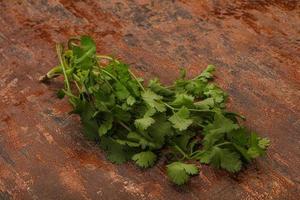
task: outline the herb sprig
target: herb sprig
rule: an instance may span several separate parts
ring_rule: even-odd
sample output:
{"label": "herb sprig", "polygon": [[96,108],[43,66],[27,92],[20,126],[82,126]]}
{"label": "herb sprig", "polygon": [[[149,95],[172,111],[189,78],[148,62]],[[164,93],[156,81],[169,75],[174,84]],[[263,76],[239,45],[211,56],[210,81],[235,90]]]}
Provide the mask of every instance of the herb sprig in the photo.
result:
{"label": "herb sprig", "polygon": [[[97,55],[95,42],[89,36],[83,36],[79,38],[73,38],[68,41],[68,46],[65,50],[62,44],[57,44],[57,52],[59,60],[59,65],[50,70],[41,80],[45,81],[60,75],[64,77],[64,88],[58,92],[58,97],[62,98],[66,95],[73,107],[73,113],[80,115],[85,135],[92,140],[98,141],[101,148],[106,151],[107,157],[113,163],[122,163],[131,160],[142,168],[152,167],[159,158],[163,156],[167,158],[167,174],[171,181],[179,185],[186,183],[191,175],[196,175],[200,172],[196,161],[205,164],[210,164],[217,168],[221,168],[233,173],[241,170],[243,164],[249,163],[256,157],[264,155],[269,143],[269,139],[259,137],[256,133],[251,132],[239,124],[238,118],[244,119],[243,116],[225,110],[225,103],[228,95],[215,84],[210,82],[213,78],[214,66],[210,65],[199,75],[192,79],[185,79],[186,72],[182,69],[181,76],[170,86],[165,86],[157,79],[150,80],[148,84],[144,84],[143,79],[134,75],[130,70],[128,65],[109,56]],[[103,60],[107,61],[104,65]]]}

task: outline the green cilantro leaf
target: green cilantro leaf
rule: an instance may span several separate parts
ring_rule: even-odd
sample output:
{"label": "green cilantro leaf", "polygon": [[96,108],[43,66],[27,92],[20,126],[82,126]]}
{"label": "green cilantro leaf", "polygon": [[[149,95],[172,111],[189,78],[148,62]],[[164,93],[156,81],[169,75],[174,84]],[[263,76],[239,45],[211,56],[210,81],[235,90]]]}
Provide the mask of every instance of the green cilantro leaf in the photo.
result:
{"label": "green cilantro leaf", "polygon": [[165,105],[160,101],[164,98],[162,96],[158,95],[150,90],[146,90],[148,91],[145,91],[142,95],[143,100],[151,107],[156,109],[159,112],[164,112],[166,110]]}
{"label": "green cilantro leaf", "polygon": [[153,166],[157,158],[156,154],[152,153],[154,152],[149,151],[145,151],[143,152],[142,152],[135,154],[132,156],[132,160],[135,161],[135,162],[139,167],[146,168]]}
{"label": "green cilantro leaf", "polygon": [[219,147],[216,146],[208,150],[203,151],[202,154],[200,154],[198,158],[200,161],[201,162],[207,164],[211,164],[215,167],[217,168],[221,168],[225,169],[230,172],[236,172],[240,170],[242,165],[242,163],[239,156],[240,155],[235,152],[231,151],[228,149],[223,149]]}
{"label": "green cilantro leaf", "polygon": [[223,139],[225,135],[225,133],[228,133],[234,130],[239,128],[239,126],[229,119],[225,117],[225,116],[218,112],[215,114],[213,123],[209,124],[205,127],[204,128],[203,132],[205,136],[203,140],[204,147],[207,148],[211,147],[213,145],[218,141],[221,139]]}
{"label": "green cilantro leaf", "polygon": [[153,149],[157,148],[157,144],[148,139],[144,136],[135,132],[130,132],[127,136],[128,139],[133,141],[134,142],[138,143],[142,149],[146,149],[148,147],[152,149]]}
{"label": "green cilantro leaf", "polygon": [[129,96],[126,101],[129,106],[132,106],[136,101],[136,100],[133,96]]}
{"label": "green cilantro leaf", "polygon": [[112,128],[113,122],[113,118],[112,114],[107,114],[104,121],[103,120],[98,130],[99,135],[100,137],[104,135]]}
{"label": "green cilantro leaf", "polygon": [[136,127],[137,128],[141,130],[146,130],[149,126],[155,122],[155,121],[153,118],[149,117],[143,117],[145,118],[137,119],[136,119],[134,123]]}
{"label": "green cilantro leaf", "polygon": [[204,110],[209,109],[214,107],[214,99],[212,98],[207,98],[207,99],[200,101],[194,103],[194,105],[197,109],[201,109]]}
{"label": "green cilantro leaf", "polygon": [[222,103],[224,103],[227,97],[227,94],[225,93],[218,87],[214,84],[208,84],[205,89],[204,91],[204,95],[209,98],[210,97],[214,99],[214,102],[219,104],[223,107]]}
{"label": "green cilantro leaf", "polygon": [[270,144],[270,140],[267,138],[261,138],[263,139],[259,139],[258,146],[262,149],[266,149]]}
{"label": "green cilantro leaf", "polygon": [[194,97],[190,95],[183,93],[177,93],[175,99],[171,104],[171,105],[177,107],[182,106],[191,107],[189,106],[193,105],[194,99]]}
{"label": "green cilantro leaf", "polygon": [[148,85],[149,88],[156,93],[160,95],[167,96],[167,97],[171,96],[175,94],[174,91],[173,91],[162,86],[158,79],[153,79],[152,81],[151,79]]}
{"label": "green cilantro leaf", "polygon": [[110,138],[106,137],[102,137],[100,141],[100,147],[105,150],[107,154],[107,158],[112,162],[118,164],[124,163],[130,159],[134,152],[133,150],[125,146],[118,143],[114,140]]}
{"label": "green cilantro leaf", "polygon": [[180,162],[174,162],[168,165],[167,166],[167,174],[171,181],[178,185],[181,185],[185,183],[189,180],[190,175],[197,175],[199,172],[198,168],[193,164],[187,164]]}
{"label": "green cilantro leaf", "polygon": [[213,65],[208,65],[206,69],[198,76],[198,79],[204,82],[206,82],[213,77],[213,74],[212,73],[214,72],[215,68]]}
{"label": "green cilantro leaf", "polygon": [[171,123],[167,120],[167,117],[163,114],[156,114],[156,115],[152,117],[155,119],[155,123],[152,124],[148,129],[148,133],[157,144],[158,146],[162,146],[164,144],[166,137],[171,136],[173,135],[174,131],[173,131]]}
{"label": "green cilantro leaf", "polygon": [[190,117],[190,113],[188,109],[186,107],[182,107],[179,111],[173,114],[169,119],[169,121],[174,125],[172,126],[180,131],[186,130],[193,122],[193,120],[188,117]]}
{"label": "green cilantro leaf", "polygon": [[267,138],[263,138],[263,139],[259,137],[258,136],[256,133],[251,133],[250,138],[249,136],[248,144],[249,148],[247,152],[250,156],[251,158],[255,158],[261,156],[265,154],[265,150],[269,144],[269,140]]}

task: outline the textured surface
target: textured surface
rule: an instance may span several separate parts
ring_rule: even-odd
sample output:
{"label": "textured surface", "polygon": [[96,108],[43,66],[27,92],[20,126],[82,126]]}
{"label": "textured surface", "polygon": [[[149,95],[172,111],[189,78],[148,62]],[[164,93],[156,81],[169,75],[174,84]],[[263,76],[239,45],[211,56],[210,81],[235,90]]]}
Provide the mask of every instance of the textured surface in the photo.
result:
{"label": "textured surface", "polygon": [[[162,0],[133,0],[127,1],[95,0],[77,1],[65,0],[0,0],[0,199],[182,199],[299,199],[300,193],[300,50],[300,4],[298,0],[200,0]],[[180,188],[171,185],[165,176],[162,160],[156,167],[149,170],[141,170],[131,164],[115,165],[108,162],[102,152],[94,144],[83,138],[78,118],[67,114],[70,108],[66,100],[58,100],[54,92],[63,85],[60,79],[49,85],[38,84],[38,77],[46,72],[57,63],[54,47],[56,42],[66,41],[71,36],[87,33],[96,39],[99,53],[112,54],[133,65],[136,73],[146,78],[159,77],[167,84],[178,75],[178,66],[183,66],[189,69],[189,76],[193,76],[210,64],[217,65],[217,81],[232,97],[228,107],[232,110],[240,112],[247,117],[246,126],[270,138],[272,143],[267,156],[258,160],[236,176],[202,165],[200,176],[193,178],[190,184]]]}

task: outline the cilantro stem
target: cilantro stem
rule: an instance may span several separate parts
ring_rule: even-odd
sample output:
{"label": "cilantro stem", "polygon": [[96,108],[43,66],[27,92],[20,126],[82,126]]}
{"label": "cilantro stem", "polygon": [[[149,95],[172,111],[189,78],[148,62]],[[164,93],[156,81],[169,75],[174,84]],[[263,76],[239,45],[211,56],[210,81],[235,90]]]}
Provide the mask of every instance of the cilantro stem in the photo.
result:
{"label": "cilantro stem", "polygon": [[47,74],[40,77],[39,80],[39,81],[43,82],[48,81],[48,80],[60,75],[62,72],[62,68],[61,66],[57,66],[51,69],[51,70],[47,72]]}
{"label": "cilantro stem", "polygon": [[61,66],[57,66],[53,68],[46,74],[46,75],[48,79],[50,79],[62,72],[62,67]]}
{"label": "cilantro stem", "polygon": [[167,103],[164,102],[164,105],[169,108],[173,111],[177,109],[171,106]]}
{"label": "cilantro stem", "polygon": [[245,121],[246,119],[246,117],[242,115],[232,112],[225,112],[225,114],[227,114],[235,116],[240,118]]}
{"label": "cilantro stem", "polygon": [[[139,85],[142,90],[145,91],[145,88],[144,87],[137,78],[132,71],[128,69],[128,71],[130,74],[135,80]],[[103,55],[97,55],[97,58],[104,59],[113,60],[118,63],[120,63],[119,61],[109,56]],[[114,78],[113,75],[112,75],[109,73],[110,76]],[[108,73],[106,70],[107,74],[108,74]]]}
{"label": "cilantro stem", "polygon": [[62,44],[57,44],[56,47],[57,52],[59,59],[63,72],[64,76],[67,89],[68,92],[71,93],[69,81],[67,76],[65,67],[65,63],[62,57]]}
{"label": "cilantro stem", "polygon": [[74,95],[70,92],[63,89],[62,89],[65,94],[71,97],[78,99],[78,97]]}
{"label": "cilantro stem", "polygon": [[80,93],[82,92],[82,90],[79,86],[77,82],[78,81],[74,81],[75,85]]}
{"label": "cilantro stem", "polygon": [[[188,108],[189,111],[198,112],[213,112],[213,113],[216,111],[208,110],[204,110],[190,109]],[[174,111],[175,110],[181,110],[179,108],[175,108],[167,103],[164,102],[164,105]]]}
{"label": "cilantro stem", "polygon": [[174,144],[175,149],[179,151],[183,156],[182,160],[183,159],[185,159],[185,158],[189,159],[189,157],[178,145]]}
{"label": "cilantro stem", "polygon": [[130,132],[132,132],[132,130],[125,124],[121,121],[118,121],[119,124],[123,127]]}
{"label": "cilantro stem", "polygon": [[200,153],[200,156],[203,152],[203,150],[196,150],[198,151],[194,151],[193,154],[192,152],[190,158],[193,159],[197,158],[197,155],[198,157]]}
{"label": "cilantro stem", "polygon": [[229,144],[233,144],[230,142],[225,142],[221,143],[215,146],[217,147]]}
{"label": "cilantro stem", "polygon": [[103,69],[100,69],[100,70],[112,78],[118,82],[120,81],[113,75],[107,71]]}
{"label": "cilantro stem", "polygon": [[192,109],[188,109],[189,111],[198,112],[208,112],[215,113],[215,111],[209,110],[202,110]]}
{"label": "cilantro stem", "polygon": [[144,92],[145,92],[145,88],[144,87],[137,78],[134,74],[135,73],[132,73],[128,68],[128,71],[130,74],[136,81]]}
{"label": "cilantro stem", "polygon": [[69,49],[72,49],[72,46],[79,46],[75,43],[72,42],[76,41],[78,41],[76,42],[80,41],[80,38],[78,37],[73,37],[69,39],[67,44]]}
{"label": "cilantro stem", "polygon": [[94,50],[95,51],[97,50],[94,48],[90,48],[84,55],[74,61],[77,65],[79,63],[81,62],[89,56],[93,54]]}
{"label": "cilantro stem", "polygon": [[[104,55],[96,55],[97,58],[110,60],[114,60],[112,57]],[[119,61],[115,60],[115,61],[119,63]]]}

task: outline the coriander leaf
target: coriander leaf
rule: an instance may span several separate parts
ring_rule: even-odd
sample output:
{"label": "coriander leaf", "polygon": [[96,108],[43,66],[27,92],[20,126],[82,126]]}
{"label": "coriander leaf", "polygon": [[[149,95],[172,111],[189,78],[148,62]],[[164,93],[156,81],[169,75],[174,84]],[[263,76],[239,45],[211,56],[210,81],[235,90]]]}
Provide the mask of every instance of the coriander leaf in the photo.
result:
{"label": "coriander leaf", "polygon": [[204,91],[204,95],[207,97],[210,97],[214,99],[214,102],[220,104],[221,106],[223,102],[224,103],[227,97],[227,94],[224,92],[218,87],[214,84],[208,84],[205,89]]}
{"label": "coriander leaf", "polygon": [[190,113],[188,109],[187,108],[183,106],[180,110],[172,115],[169,119],[169,120],[173,125],[173,127],[181,131],[186,130],[193,122],[193,120],[188,117],[190,117]]}
{"label": "coriander leaf", "polygon": [[122,145],[128,145],[130,147],[138,147],[141,145],[139,143],[135,142],[134,142],[127,140],[116,139],[116,142]]}
{"label": "coriander leaf", "polygon": [[96,91],[98,92],[92,93],[96,96],[95,97],[94,103],[96,108],[100,111],[105,111],[105,112],[110,110],[115,104],[116,98],[115,100],[115,95],[110,93],[105,93],[101,91]]}
{"label": "coriander leaf", "polygon": [[241,155],[246,161],[246,162],[250,162],[251,160],[251,156],[249,154],[247,149],[243,146],[239,145],[235,143],[233,143],[233,145],[235,148]]}
{"label": "coriander leaf", "polygon": [[96,45],[92,38],[88,36],[83,36],[80,38],[81,48],[86,51],[87,51],[91,49],[97,50],[96,49]]}
{"label": "coriander leaf", "polygon": [[79,64],[81,65],[83,69],[87,69],[93,66],[94,61],[92,57],[93,57],[96,51],[96,46],[94,41],[88,36],[83,36],[80,38],[80,42],[81,42],[79,47],[75,46],[72,46],[73,53],[75,57],[74,64],[79,65]]}
{"label": "coriander leaf", "polygon": [[266,149],[270,144],[270,140],[267,138],[263,138],[259,140],[258,145],[261,149]]}
{"label": "coriander leaf", "polygon": [[145,118],[137,119],[136,119],[134,123],[136,127],[137,128],[141,130],[146,130],[149,126],[155,122],[155,121],[153,118],[149,117],[143,117]]}
{"label": "coriander leaf", "polygon": [[108,113],[110,114],[106,114],[105,118],[100,125],[99,130],[98,128],[98,133],[100,137],[106,134],[112,127],[113,122],[113,118],[112,114]]}
{"label": "coriander leaf", "polygon": [[168,176],[171,180],[173,182],[178,185],[181,185],[185,183],[189,180],[190,175],[197,175],[199,172],[198,168],[193,164],[187,164],[180,162],[174,162],[168,165],[167,166],[167,172]]}
{"label": "coriander leaf", "polygon": [[125,146],[118,143],[114,140],[108,137],[102,137],[100,141],[100,147],[104,150],[105,150],[107,154],[107,158],[112,162],[118,164],[124,163],[125,162],[129,160],[134,152],[133,151],[133,150]]}
{"label": "coriander leaf", "polygon": [[98,130],[98,126],[97,122],[93,117],[93,116],[95,112],[96,111],[94,107],[88,103],[88,102],[77,99],[77,100],[73,102],[76,104],[74,109],[73,112],[74,113],[79,114],[81,118],[81,123],[82,123],[85,136],[86,136],[90,139],[95,140],[98,138],[97,132]]}
{"label": "coriander leaf", "polygon": [[129,106],[132,106],[136,101],[136,100],[133,96],[129,96],[126,101]]}
{"label": "coriander leaf", "polygon": [[198,76],[198,79],[204,82],[206,82],[213,77],[213,74],[212,73],[214,72],[215,68],[213,65],[208,65],[206,69]]}
{"label": "coriander leaf", "polygon": [[184,132],[184,133],[185,134],[179,135],[172,140],[176,145],[180,147],[184,152],[188,152],[188,145],[190,141],[194,136],[195,134],[193,132],[188,131]]}
{"label": "coriander leaf", "polygon": [[194,95],[195,98],[203,98],[204,96],[204,91],[207,85],[207,83],[203,83],[202,81],[195,79],[197,80],[191,80],[187,81],[182,92],[187,91],[189,95],[190,94]]}
{"label": "coriander leaf", "polygon": [[239,158],[239,155],[235,152],[231,151],[228,149],[223,149],[216,146],[212,148],[211,149],[202,151],[202,155],[201,153],[197,159],[201,160],[199,161],[206,164],[211,164],[215,167],[217,168],[221,168],[225,169],[230,172],[236,172],[240,170],[242,165],[242,163]]}
{"label": "coriander leaf", "polygon": [[240,127],[242,128],[240,128],[233,130],[232,131],[227,133],[227,138],[232,142],[241,146],[246,146],[248,144],[249,136],[250,135],[248,131],[244,128]]}
{"label": "coriander leaf", "polygon": [[135,161],[135,162],[139,167],[146,168],[153,166],[157,158],[156,154],[152,153],[154,152],[149,151],[145,151],[143,152],[142,152],[135,154],[132,156],[132,160]]}
{"label": "coriander leaf", "polygon": [[121,106],[118,105],[114,107],[112,111],[112,114],[113,112],[115,118],[119,121],[123,121],[126,122],[130,121],[131,117],[131,116],[130,112],[126,112],[128,111],[123,110]]}
{"label": "coriander leaf", "polygon": [[213,107],[214,107],[214,99],[212,98],[208,98],[206,99],[205,99],[201,101],[195,102],[194,105],[197,109],[203,109],[201,110],[209,109]]}
{"label": "coriander leaf", "polygon": [[149,140],[143,136],[135,132],[132,132],[128,133],[127,137],[128,139],[133,141],[134,142],[139,143],[139,144],[142,149],[146,149],[148,147],[152,149],[153,149],[157,148],[157,144]]}
{"label": "coriander leaf", "polygon": [[239,158],[239,156],[236,152],[232,152],[226,149],[223,150],[223,155],[221,159],[221,168],[225,169],[230,172],[236,172],[240,171],[242,164],[242,163]]}
{"label": "coriander leaf", "polygon": [[171,105],[176,107],[180,106],[184,106],[189,107],[192,105],[193,105],[194,99],[194,97],[190,95],[183,93],[177,93],[175,99],[171,104]]}
{"label": "coriander leaf", "polygon": [[156,112],[156,110],[155,109],[150,107],[151,108],[148,108],[144,115],[145,117],[149,117],[153,116]]}
{"label": "coriander leaf", "polygon": [[239,128],[239,126],[231,121],[232,120],[228,119],[223,115],[221,113],[217,112],[215,114],[213,123],[209,124],[203,129],[203,133],[205,136],[203,140],[204,147],[207,148],[211,147],[213,145],[218,141],[223,138],[224,138],[226,132],[227,133]]}
{"label": "coriander leaf", "polygon": [[127,99],[130,95],[129,91],[127,89],[124,85],[119,82],[116,82],[114,86],[115,88],[115,94],[118,99],[122,100]]}
{"label": "coriander leaf", "polygon": [[161,101],[163,97],[159,95],[158,95],[150,90],[146,90],[142,95],[143,100],[151,107],[156,109],[159,112],[164,112],[166,110],[165,106]]}
{"label": "coriander leaf", "polygon": [[153,117],[155,121],[147,130],[149,134],[157,144],[158,146],[162,146],[164,144],[166,136],[171,136],[173,135],[173,131],[171,123],[167,120],[167,118],[164,114],[160,114],[160,113],[153,116]]}
{"label": "coriander leaf", "polygon": [[153,79],[149,82],[148,86],[151,90],[160,95],[166,96],[170,96],[174,95],[174,91],[173,91],[162,86],[158,79]]}
{"label": "coriander leaf", "polygon": [[265,154],[265,150],[269,144],[269,140],[266,138],[261,139],[256,133],[251,133],[250,138],[249,136],[248,144],[249,148],[247,152],[250,156],[251,158],[255,158],[259,156],[261,156]]}
{"label": "coriander leaf", "polygon": [[185,79],[186,75],[186,69],[184,68],[180,68],[180,77],[178,78],[183,79]]}

